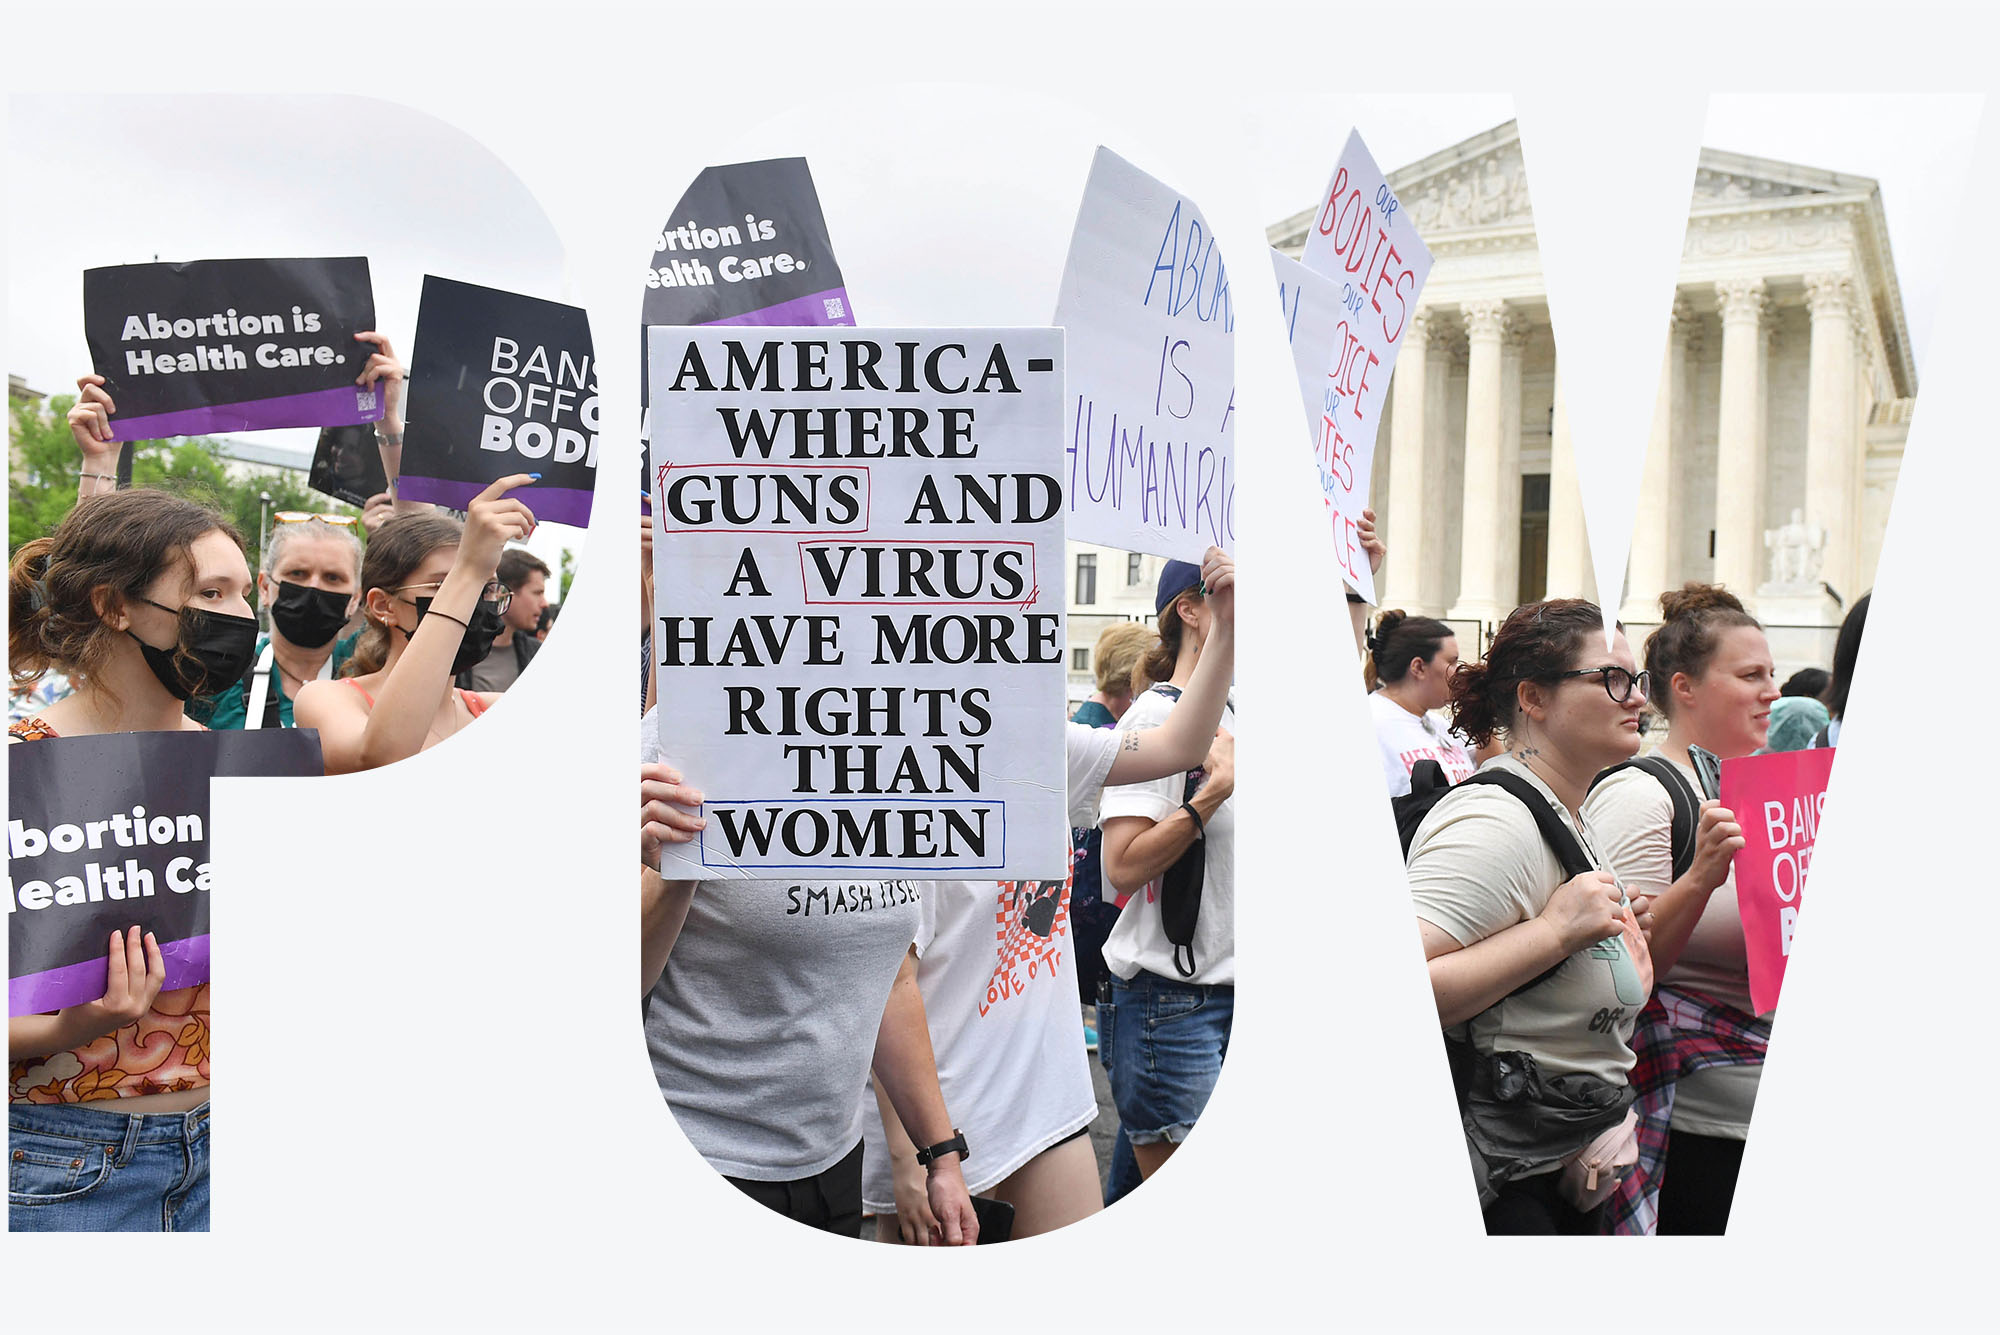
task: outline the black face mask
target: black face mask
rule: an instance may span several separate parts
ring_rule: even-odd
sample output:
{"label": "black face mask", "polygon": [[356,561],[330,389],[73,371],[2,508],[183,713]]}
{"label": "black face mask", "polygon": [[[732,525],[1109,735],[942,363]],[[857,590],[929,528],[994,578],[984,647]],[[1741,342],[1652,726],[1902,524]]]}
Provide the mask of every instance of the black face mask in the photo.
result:
{"label": "black face mask", "polygon": [[151,646],[128,630],[156,678],[175,698],[184,701],[193,696],[217,693],[240,680],[255,660],[258,623],[255,618],[223,614],[196,607],[172,608],[141,598],[149,605],[178,615],[179,623],[176,648],[163,649]]}
{"label": "black face mask", "polygon": [[[482,601],[476,605],[450,668],[450,675],[455,677],[484,660],[490,652],[493,641],[506,626],[494,604]],[[420,625],[433,601],[433,597],[419,597],[411,601],[416,608]]]}
{"label": "black face mask", "polygon": [[324,646],[336,636],[347,621],[351,594],[282,582],[270,607],[273,625],[289,642],[303,648],[315,649]]}

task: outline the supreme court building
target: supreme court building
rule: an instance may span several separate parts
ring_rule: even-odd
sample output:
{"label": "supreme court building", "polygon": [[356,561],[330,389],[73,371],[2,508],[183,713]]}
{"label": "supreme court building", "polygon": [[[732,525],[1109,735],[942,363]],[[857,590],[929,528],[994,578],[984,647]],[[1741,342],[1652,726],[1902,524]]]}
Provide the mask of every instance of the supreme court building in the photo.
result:
{"label": "supreme court building", "polygon": [[[1657,593],[1690,578],[1724,583],[1770,626],[1780,668],[1826,662],[1842,611],[1870,587],[1916,391],[1915,368],[1876,182],[1828,170],[1702,149],[1697,173],[1647,453],[1622,615],[1638,641],[1658,619]],[[1372,498],[1390,554],[1378,582],[1384,604],[1490,629],[1517,603],[1547,596],[1591,596],[1590,561],[1519,140],[1511,121],[1389,174],[1388,180],[1436,258],[1391,381],[1387,418],[1376,445]],[[1317,210],[1308,209],[1270,228],[1271,244],[1297,258]]]}

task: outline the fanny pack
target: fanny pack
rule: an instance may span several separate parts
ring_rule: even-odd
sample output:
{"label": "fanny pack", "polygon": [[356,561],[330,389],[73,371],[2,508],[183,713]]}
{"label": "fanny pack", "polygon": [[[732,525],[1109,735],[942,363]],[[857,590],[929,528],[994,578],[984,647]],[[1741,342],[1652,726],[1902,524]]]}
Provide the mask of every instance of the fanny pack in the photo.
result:
{"label": "fanny pack", "polygon": [[1637,1165],[1639,1157],[1638,1120],[1637,1108],[1628,1108],[1623,1121],[1599,1135],[1588,1144],[1563,1161],[1557,1186],[1558,1194],[1578,1212],[1588,1213],[1608,1200]]}

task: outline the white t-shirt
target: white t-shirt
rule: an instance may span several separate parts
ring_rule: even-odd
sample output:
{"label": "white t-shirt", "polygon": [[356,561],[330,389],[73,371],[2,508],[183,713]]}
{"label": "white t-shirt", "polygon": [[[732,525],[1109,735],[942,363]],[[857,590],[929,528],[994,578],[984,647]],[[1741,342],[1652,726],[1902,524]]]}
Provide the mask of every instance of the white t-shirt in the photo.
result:
{"label": "white t-shirt", "polygon": [[[1629,768],[1608,777],[1593,790],[1583,809],[1620,879],[1635,893],[1659,896],[1672,882],[1672,798],[1652,774]],[[1748,1014],[1755,1014],[1749,992],[1747,957],[1732,871],[1710,897],[1680,957],[1661,982],[1712,996]],[[1695,1133],[1734,1139],[1746,1138],[1762,1066],[1754,1063],[1707,1068],[1677,1081],[1672,1126]],[[1699,789],[1694,770],[1675,761],[1690,796],[1698,799]]]}
{"label": "white t-shirt", "polygon": [[[863,1137],[859,1093],[867,1090],[876,1037],[892,985],[916,933],[923,889],[920,882],[813,882],[773,880],[704,882],[698,887],[663,974],[644,1002],[644,1027],[657,1082],[685,1135],[710,1166],[729,1177],[785,1182],[815,1175],[843,1159]],[[641,761],[661,759],[656,715],[648,713],[641,729]]]}
{"label": "white t-shirt", "polygon": [[[1468,946],[1539,915],[1567,876],[1524,803],[1498,786],[1472,785],[1441,800],[1424,819],[1411,843],[1407,876],[1418,916]],[[1623,932],[1569,956],[1548,980],[1499,1002],[1456,1029],[1478,1052],[1523,1051],[1535,1056],[1544,1074],[1581,1073],[1621,1085],[1636,1060],[1629,1041],[1654,984],[1650,956],[1635,919],[1627,912]],[[1612,869],[1592,838],[1589,823],[1573,820],[1538,776],[1508,756],[1487,762],[1527,778],[1575,832],[1595,867]]]}
{"label": "white t-shirt", "polygon": [[1118,746],[1123,740],[1115,729],[1090,727],[1069,721],[1065,726],[1069,821],[1072,829],[1090,829],[1098,824],[1098,805],[1106,777],[1115,759]]}
{"label": "white t-shirt", "polygon": [[[987,1191],[1045,1150],[1090,1124],[1096,1113],[1096,1102],[1083,1041],[1067,882],[997,881],[925,881],[916,942],[921,959],[918,974],[943,1096],[954,1124],[965,1132],[972,1153],[962,1168],[970,1191]],[[877,1212],[894,1210],[892,1179],[879,1109],[872,1090],[863,1090],[864,1204]]]}
{"label": "white t-shirt", "polygon": [[1418,760],[1433,759],[1441,765],[1449,782],[1455,784],[1470,776],[1476,767],[1463,739],[1450,729],[1447,723],[1433,714],[1413,714],[1380,690],[1368,696],[1385,774],[1392,798],[1410,793],[1410,772]]}
{"label": "white t-shirt", "polygon": [[[1141,970],[1189,984],[1234,984],[1233,887],[1233,793],[1210,818],[1204,834],[1204,885],[1193,945],[1197,973],[1184,979],[1173,962],[1174,947],[1165,934],[1160,915],[1158,881],[1150,882],[1126,901],[1102,952],[1107,969],[1127,981]],[[1175,774],[1153,782],[1105,788],[1099,823],[1121,816],[1139,816],[1157,822],[1177,812],[1184,800],[1184,776]],[[1119,733],[1160,726],[1177,702],[1155,690],[1140,693],[1120,720]],[[1234,710],[1226,708],[1221,721],[1222,728],[1235,732]]]}

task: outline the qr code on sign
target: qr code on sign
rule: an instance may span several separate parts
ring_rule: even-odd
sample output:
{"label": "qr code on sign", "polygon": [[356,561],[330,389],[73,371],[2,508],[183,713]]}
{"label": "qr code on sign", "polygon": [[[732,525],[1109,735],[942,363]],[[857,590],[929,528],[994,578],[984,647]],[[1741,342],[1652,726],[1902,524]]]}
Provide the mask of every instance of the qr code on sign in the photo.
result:
{"label": "qr code on sign", "polygon": [[358,390],[356,394],[356,411],[361,412],[373,411],[376,406],[376,392],[372,389]]}
{"label": "qr code on sign", "polygon": [[845,318],[845,310],[843,298],[823,298],[824,312],[827,318],[832,319]]}

